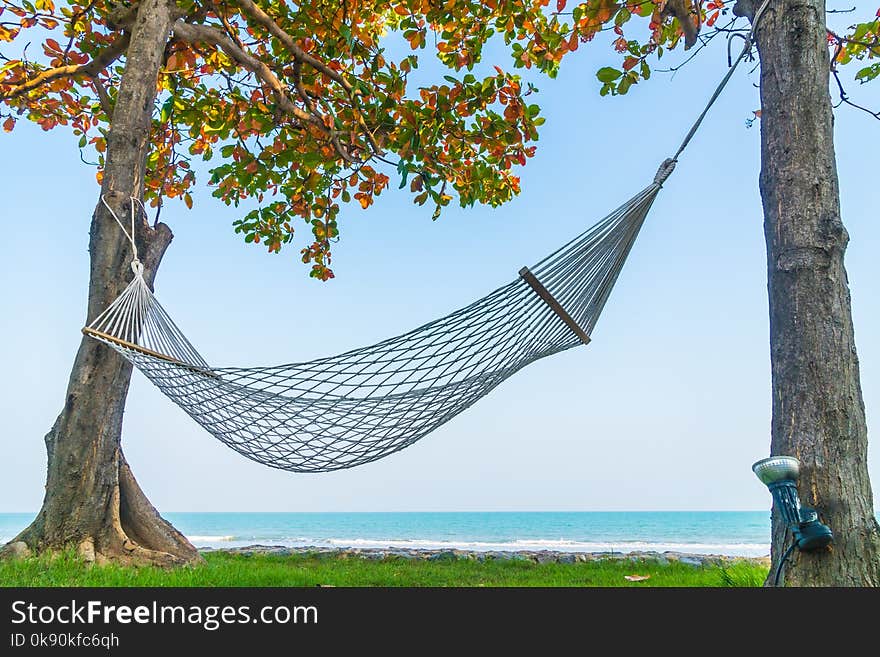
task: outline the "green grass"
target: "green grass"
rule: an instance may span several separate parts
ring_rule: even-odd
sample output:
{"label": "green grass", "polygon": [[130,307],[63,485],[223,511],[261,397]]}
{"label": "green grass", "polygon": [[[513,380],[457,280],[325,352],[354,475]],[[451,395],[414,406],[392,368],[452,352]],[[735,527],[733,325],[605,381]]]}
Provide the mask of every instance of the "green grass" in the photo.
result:
{"label": "green grass", "polygon": [[[551,563],[539,564],[527,561],[411,560],[396,558],[377,560],[300,555],[290,556],[232,554],[216,552],[207,554],[203,565],[166,570],[155,568],[125,568],[117,566],[90,566],[70,555],[34,558],[17,561],[0,561],[0,586],[34,587],[57,586],[96,586],[119,587],[142,586],[168,587],[219,586],[260,586],[272,587],[329,585],[346,586],[637,586],[709,587],[728,586],[759,586],[767,574],[767,567],[747,562],[739,562],[722,567],[712,566],[695,567],[674,562],[667,564],[609,560],[570,564]],[[625,575],[651,575],[645,582],[628,582]]]}

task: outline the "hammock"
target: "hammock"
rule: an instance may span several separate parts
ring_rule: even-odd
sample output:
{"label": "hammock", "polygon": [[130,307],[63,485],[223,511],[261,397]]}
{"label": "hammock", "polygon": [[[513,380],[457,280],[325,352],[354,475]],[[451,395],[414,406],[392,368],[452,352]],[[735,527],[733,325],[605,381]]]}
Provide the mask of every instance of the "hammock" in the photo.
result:
{"label": "hammock", "polygon": [[246,457],[269,466],[297,472],[324,472],[349,468],[383,458],[410,445],[463,411],[529,363],[589,342],[591,334],[649,210],[663,184],[737,66],[751,50],[755,26],[770,0],[765,0],[755,15],[742,51],[727,72],[673,157],[664,161],[651,184],[598,223],[532,267],[523,268],[516,279],[466,307],[395,338],[335,356],[302,363],[252,368],[210,367],[155,298],[144,279],[131,229],[134,278],[121,295],[82,331],[116,350],[213,436]]}
{"label": "hammock", "polygon": [[213,368],[203,359],[154,296],[144,278],[141,264],[135,259],[133,280],[117,299],[82,332],[114,348],[207,431],[240,454],[271,467],[299,472],[327,472],[371,462],[407,447],[463,411],[524,366],[539,359],[589,342],[591,333],[653,201],[675,163],[668,159],[661,167],[653,183],[607,217],[531,268],[520,269],[519,277],[468,306],[397,337],[332,357],[271,367],[243,368]]}

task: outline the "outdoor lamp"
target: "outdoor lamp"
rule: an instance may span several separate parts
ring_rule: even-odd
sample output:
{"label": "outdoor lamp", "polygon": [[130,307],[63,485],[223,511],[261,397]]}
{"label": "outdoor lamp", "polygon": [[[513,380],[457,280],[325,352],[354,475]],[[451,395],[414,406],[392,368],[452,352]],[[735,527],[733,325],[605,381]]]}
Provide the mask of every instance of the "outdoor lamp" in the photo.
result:
{"label": "outdoor lamp", "polygon": [[787,526],[792,532],[796,547],[803,552],[824,548],[832,542],[833,534],[830,528],[818,520],[818,515],[815,509],[801,506],[797,489],[797,482],[799,475],[799,460],[790,456],[773,456],[754,463],[752,470],[761,482],[767,486],[773,497],[774,503],[779,510]]}

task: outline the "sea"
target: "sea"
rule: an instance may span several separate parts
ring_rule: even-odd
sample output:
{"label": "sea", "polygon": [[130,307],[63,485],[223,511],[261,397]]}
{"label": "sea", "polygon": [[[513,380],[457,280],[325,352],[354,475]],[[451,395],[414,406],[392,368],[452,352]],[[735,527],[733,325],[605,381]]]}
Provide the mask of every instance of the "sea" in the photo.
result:
{"label": "sea", "polygon": [[[488,551],[547,550],[567,552],[602,552],[665,551],[757,557],[769,555],[770,511],[640,511],[636,512],[360,512],[356,513],[194,512],[167,513],[163,515],[198,547],[207,548],[243,547],[256,544],[295,547],[449,549]],[[0,513],[0,545],[12,538],[32,520],[34,514],[24,513]]]}

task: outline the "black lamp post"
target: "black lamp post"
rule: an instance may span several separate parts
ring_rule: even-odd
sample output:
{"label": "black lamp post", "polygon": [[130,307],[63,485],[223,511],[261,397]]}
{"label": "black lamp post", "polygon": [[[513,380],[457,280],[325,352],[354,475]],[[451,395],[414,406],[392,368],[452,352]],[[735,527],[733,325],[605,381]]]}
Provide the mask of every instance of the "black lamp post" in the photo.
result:
{"label": "black lamp post", "polygon": [[757,461],[751,468],[760,481],[768,487],[773,497],[775,505],[780,512],[787,526],[791,531],[797,548],[802,551],[818,550],[829,545],[833,539],[833,534],[830,528],[818,520],[818,514],[814,509],[801,506],[797,489],[797,482],[799,475],[799,460],[790,456],[774,456]]}

